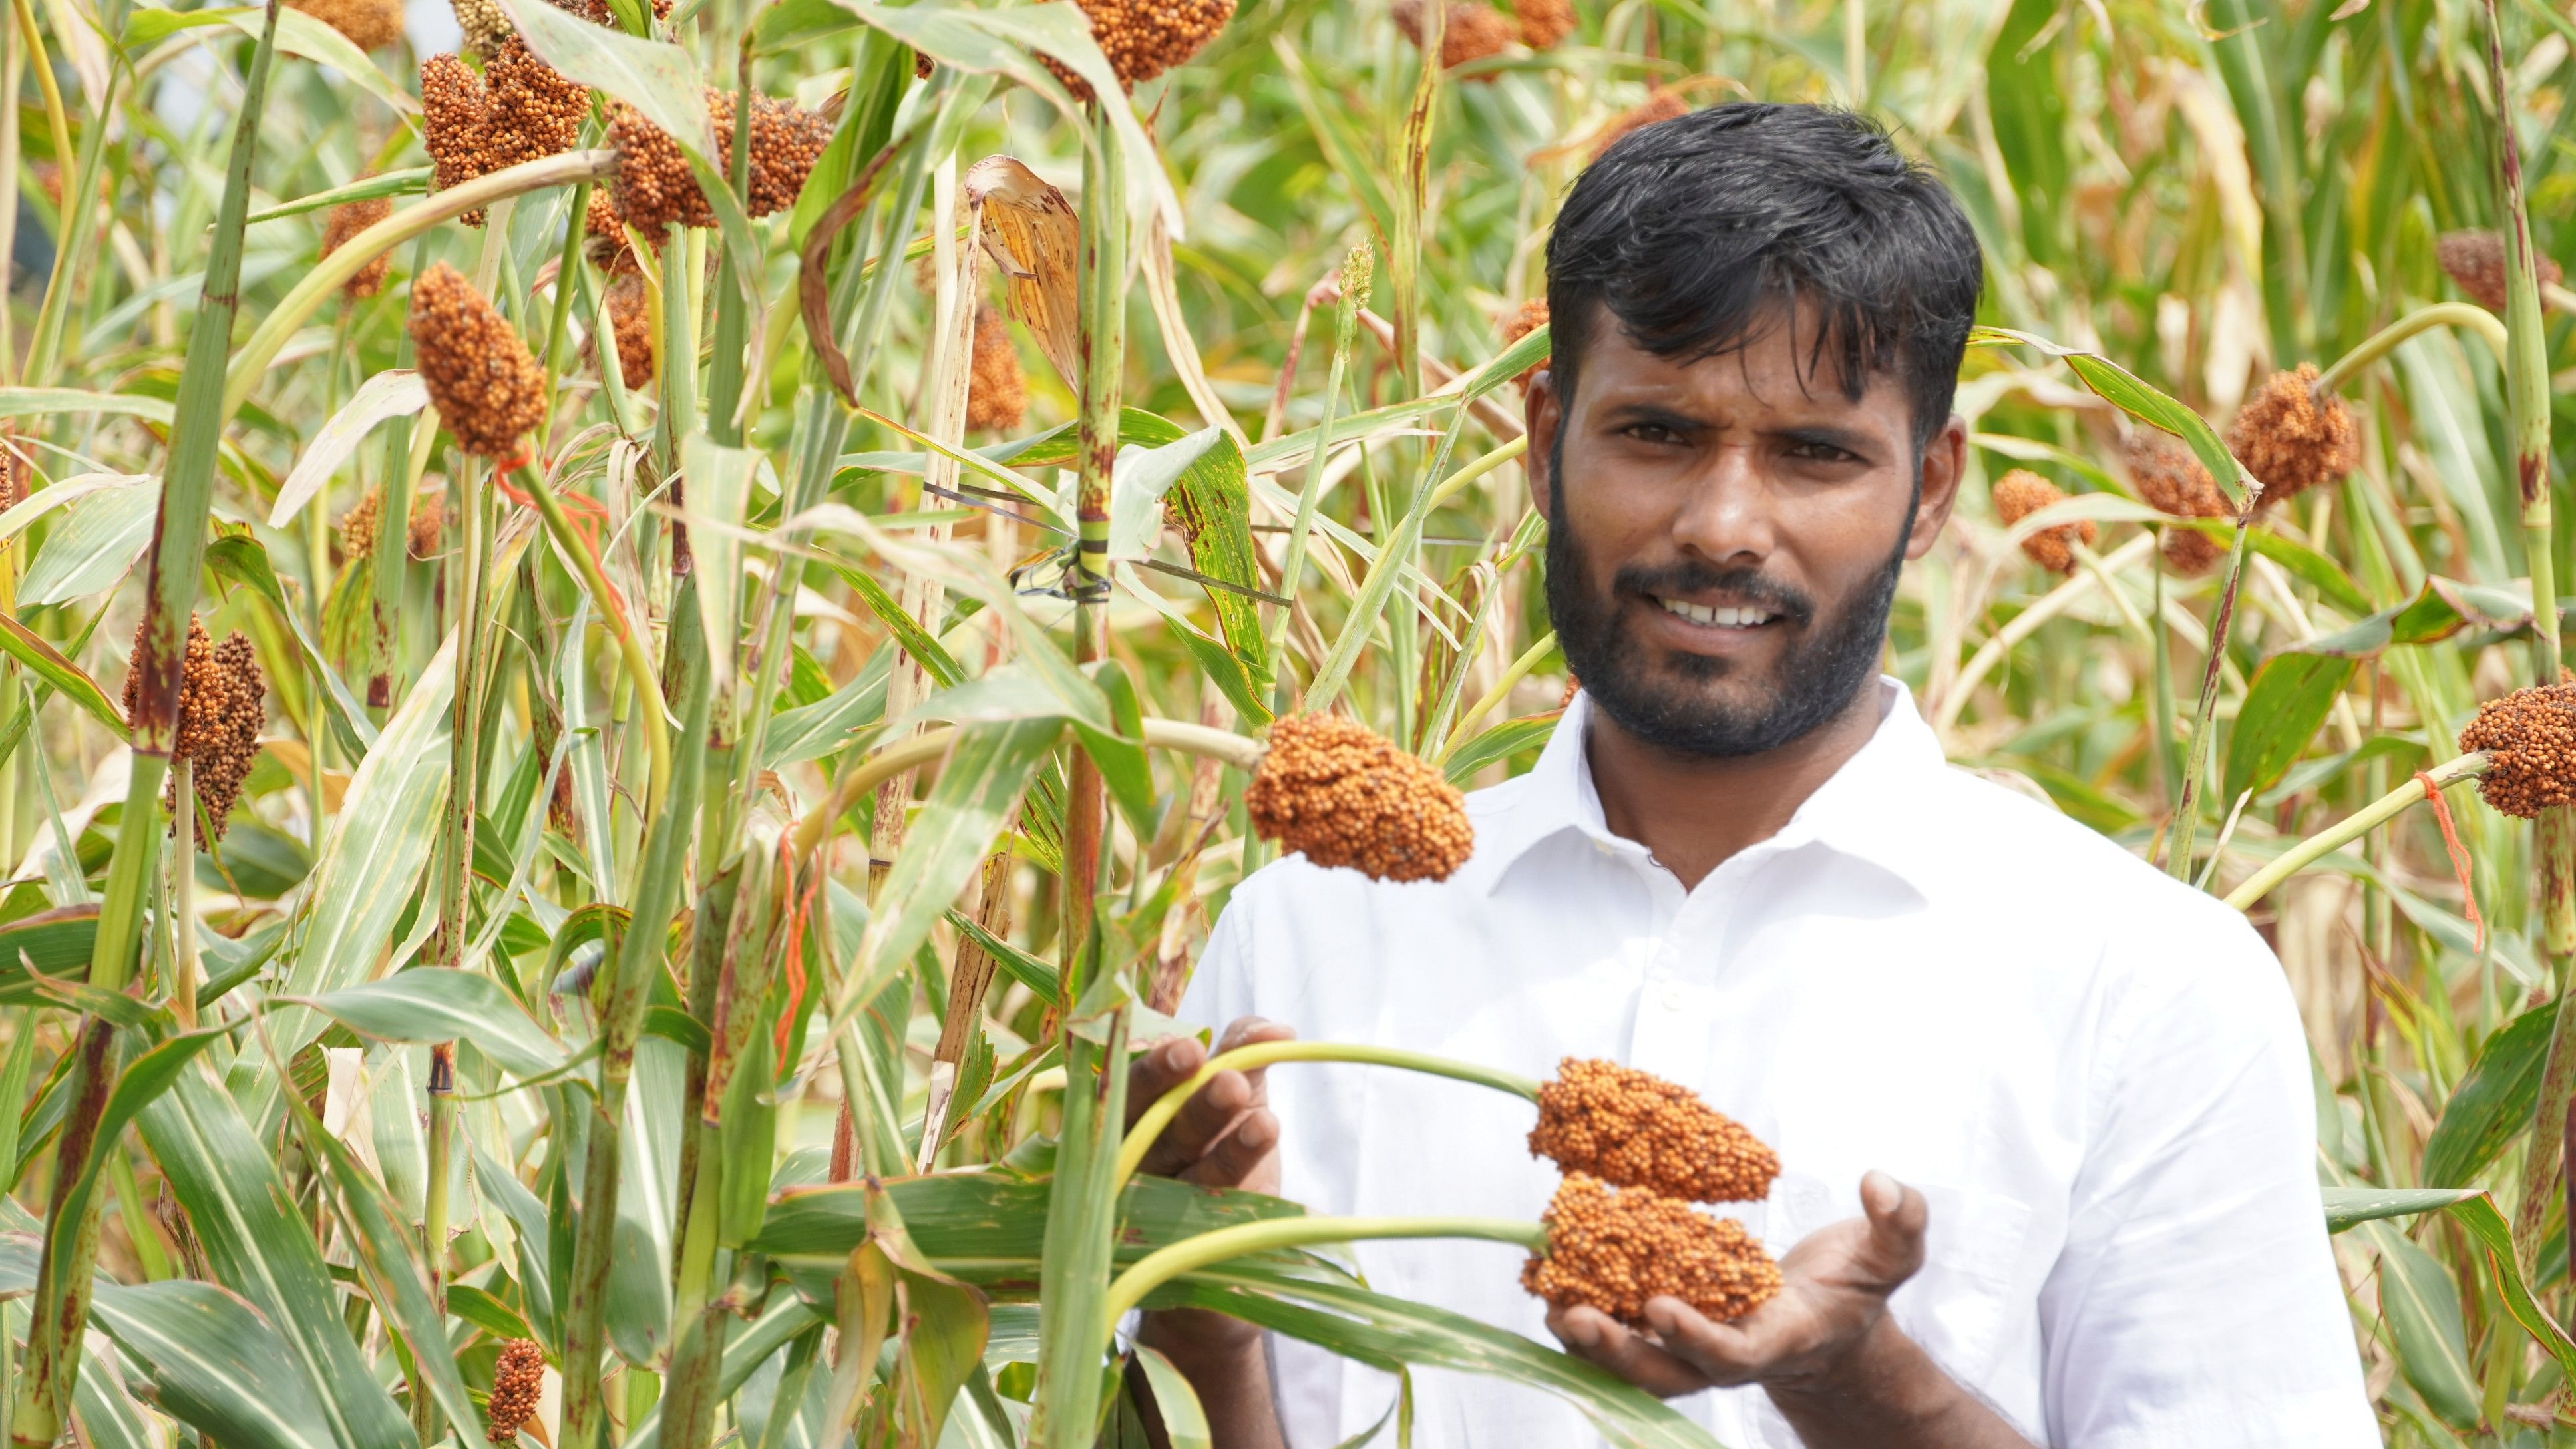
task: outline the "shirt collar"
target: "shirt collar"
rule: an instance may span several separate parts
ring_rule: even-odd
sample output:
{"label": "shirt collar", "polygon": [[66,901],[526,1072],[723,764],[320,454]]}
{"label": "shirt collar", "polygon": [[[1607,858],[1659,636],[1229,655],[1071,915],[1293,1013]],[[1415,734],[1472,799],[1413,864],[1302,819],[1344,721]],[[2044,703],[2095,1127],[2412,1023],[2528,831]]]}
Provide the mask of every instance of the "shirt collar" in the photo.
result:
{"label": "shirt collar", "polygon": [[[1883,676],[1879,685],[1883,713],[1869,741],[1799,807],[1788,824],[1765,845],[1784,852],[1812,843],[1883,868],[1922,894],[1959,864],[1945,854],[1937,827],[1936,806],[1928,793],[1948,769],[1945,755],[1902,682]],[[1519,859],[1544,841],[1570,831],[1617,850],[1640,848],[1611,832],[1591,775],[1585,743],[1592,717],[1592,700],[1580,692],[1563,712],[1536,764],[1498,809],[1478,813],[1476,851],[1465,871],[1471,884],[1489,894]]]}

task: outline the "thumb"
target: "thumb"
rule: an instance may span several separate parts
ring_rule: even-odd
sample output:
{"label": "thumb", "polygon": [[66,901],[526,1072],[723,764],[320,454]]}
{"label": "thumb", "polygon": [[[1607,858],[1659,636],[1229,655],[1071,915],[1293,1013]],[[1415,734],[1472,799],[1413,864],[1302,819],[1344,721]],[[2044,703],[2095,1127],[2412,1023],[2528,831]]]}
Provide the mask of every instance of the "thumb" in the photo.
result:
{"label": "thumb", "polygon": [[1865,1174],[1859,1190],[1870,1233],[1857,1265],[1885,1292],[1891,1292],[1918,1271],[1924,1260],[1925,1237],[1929,1218],[1928,1203],[1922,1194],[1880,1171]]}

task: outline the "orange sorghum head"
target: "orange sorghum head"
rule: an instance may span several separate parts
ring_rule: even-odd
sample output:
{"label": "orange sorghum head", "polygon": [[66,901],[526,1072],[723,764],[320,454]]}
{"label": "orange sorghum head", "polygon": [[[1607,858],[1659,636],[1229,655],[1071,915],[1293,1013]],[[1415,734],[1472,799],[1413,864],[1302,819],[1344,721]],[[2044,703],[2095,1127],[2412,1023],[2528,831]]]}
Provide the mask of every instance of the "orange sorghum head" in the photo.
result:
{"label": "orange sorghum head", "polygon": [[415,495],[407,523],[407,550],[412,559],[427,560],[438,553],[444,518],[444,497],[435,491]]}
{"label": "orange sorghum head", "polygon": [[[2141,427],[2131,433],[2125,447],[2127,467],[2143,499],[2161,511],[2180,517],[2228,517],[2234,510],[2200,461],[2183,442],[2159,430]],[[2167,527],[2163,532],[2162,551],[2168,565],[2179,574],[2192,577],[2207,571],[2226,551],[2216,539],[2195,529]]]}
{"label": "orange sorghum head", "polygon": [[494,50],[485,70],[486,98],[484,173],[562,153],[575,145],[589,110],[589,89],[548,66],[514,33]]}
{"label": "orange sorghum head", "polygon": [[338,530],[344,561],[352,561],[373,556],[382,508],[381,492],[372,489],[340,519]]}
{"label": "orange sorghum head", "polygon": [[[388,216],[391,209],[390,199],[380,197],[347,202],[331,209],[327,216],[319,253],[325,257],[331,255],[350,239]],[[359,268],[343,285],[343,293],[354,300],[372,297],[380,291],[389,269],[390,254],[380,253]]]}
{"label": "orange sorghum head", "polygon": [[1515,0],[1514,14],[1522,44],[1533,50],[1546,50],[1552,48],[1576,29],[1578,17],[1570,0]]}
{"label": "orange sorghum head", "polygon": [[607,311],[618,356],[620,381],[627,390],[639,390],[651,384],[655,375],[655,346],[644,279],[639,272],[630,271],[613,281],[606,290]]}
{"label": "orange sorghum head", "polygon": [[487,299],[450,265],[440,261],[421,274],[412,284],[408,329],[416,349],[419,374],[441,421],[465,451],[498,460],[516,454],[520,439],[541,424],[545,411],[544,376],[523,340]]}
{"label": "orange sorghum head", "polygon": [[[204,806],[206,839],[219,842],[226,830],[227,817],[259,750],[258,737],[264,721],[265,684],[250,641],[236,630],[216,645],[199,619],[191,616],[180,666],[181,684],[178,728],[172,743],[172,759],[190,762],[196,801]],[[138,621],[122,702],[130,725],[137,721],[146,621]],[[164,789],[164,805],[175,816],[180,807],[175,773]]]}
{"label": "orange sorghum head", "polygon": [[534,1339],[516,1338],[504,1342],[495,1369],[493,1383],[487,1403],[487,1440],[495,1444],[510,1444],[535,1414],[542,1391],[545,1360],[541,1346]]}
{"label": "orange sorghum head", "polygon": [[1553,1160],[1564,1171],[1586,1173],[1622,1186],[1640,1186],[1683,1201],[1756,1201],[1767,1196],[1780,1167],[1776,1153],[1737,1122],[1715,1111],[1688,1088],[1610,1060],[1566,1058],[1560,1062],[1557,1077],[1540,1087],[1538,1122],[1527,1137],[1531,1154]]}
{"label": "orange sorghum head", "polygon": [[1658,1296],[1676,1297],[1712,1320],[1731,1320],[1752,1311],[1776,1295],[1782,1283],[1778,1266],[1738,1222],[1697,1213],[1684,1203],[1635,1186],[1616,1191],[1586,1174],[1567,1175],[1547,1210],[1548,1249],[1526,1260],[1520,1277],[1525,1290],[1557,1307],[1590,1306],[1634,1327],[1645,1325],[1645,1303]]}
{"label": "orange sorghum head", "polygon": [[[1548,301],[1543,297],[1524,300],[1505,318],[1502,328],[1502,344],[1507,349],[1550,321]],[[1525,396],[1534,378],[1546,367],[1545,360],[1533,364],[1514,379],[1516,385]]]}
{"label": "orange sorghum head", "polygon": [[1593,139],[1589,158],[1596,160],[1621,139],[1645,127],[1688,114],[1692,108],[1687,98],[1675,87],[1660,87],[1651,92],[1643,102],[1618,116]]}
{"label": "orange sorghum head", "polygon": [[590,194],[584,220],[587,254],[592,264],[612,279],[640,270],[640,263],[626,233],[623,219],[605,187],[594,187]]}
{"label": "orange sorghum head", "polygon": [[[2436,260],[2465,296],[2499,314],[2508,306],[2505,243],[2500,234],[2491,230],[2468,230],[2445,233],[2436,240]],[[2540,281],[2553,284],[2562,278],[2561,267],[2546,255],[2537,257]]]}
{"label": "orange sorghum head", "polygon": [[2294,371],[2273,373],[2240,408],[2224,439],[2230,451],[2263,486],[2266,505],[2342,480],[2360,463],[2360,434],[2348,407],[2339,396],[2317,391],[2318,368],[2304,362]]}
{"label": "orange sorghum head", "polygon": [[[1448,0],[1442,34],[1441,65],[1445,70],[1502,53],[1520,34],[1514,20],[1478,0]],[[1396,0],[1391,13],[1395,24],[1417,48],[1423,43],[1423,0]],[[1490,74],[1475,78],[1489,81],[1495,77]]]}
{"label": "orange sorghum head", "polygon": [[400,0],[297,0],[292,8],[301,10],[338,32],[361,50],[371,51],[396,45],[404,36],[404,11]]}
{"label": "orange sorghum head", "polygon": [[2576,804],[2576,682],[2524,688],[2482,704],[2475,718],[2458,738],[2461,751],[2488,751],[2493,763],[2478,787],[2485,802],[2506,815],[2534,819],[2545,809]]}
{"label": "orange sorghum head", "polygon": [[1472,852],[1472,832],[1459,791],[1436,769],[1353,721],[1319,714],[1282,717],[1271,726],[1269,748],[1244,798],[1256,833],[1323,866],[1349,866],[1382,881],[1445,880]]}
{"label": "orange sorghum head", "polygon": [[966,424],[970,430],[987,433],[1007,433],[1020,427],[1026,415],[1028,399],[1025,374],[1002,311],[986,303],[979,307],[973,337]]}
{"label": "orange sorghum head", "polygon": [[[610,142],[621,154],[612,189],[616,212],[651,237],[671,223],[708,229],[717,221],[678,143],[621,102],[610,105]],[[832,131],[832,123],[820,114],[768,96],[754,96],[748,147],[749,187],[745,202],[749,216],[760,217],[791,207]],[[706,94],[718,164],[731,155],[736,94],[710,88]]]}
{"label": "orange sorghum head", "polygon": [[[1128,89],[1186,63],[1218,35],[1235,14],[1237,0],[1075,0],[1088,19],[1096,42],[1122,87]],[[1094,98],[1090,85],[1052,58],[1041,59],[1080,101]],[[917,74],[927,75],[917,58]]]}
{"label": "orange sorghum head", "polygon": [[[483,175],[487,97],[484,80],[457,54],[432,55],[421,63],[419,74],[424,144],[433,162],[432,191],[444,191]],[[481,226],[485,213],[479,208],[459,217],[469,225]]]}
{"label": "orange sorghum head", "polygon": [[[1990,493],[1997,515],[2008,526],[2044,508],[2067,499],[2067,494],[2029,469],[2011,469],[1992,483]],[[2021,548],[2035,562],[2059,574],[2072,573],[2076,563],[2072,550],[2077,543],[2090,547],[2097,537],[2096,525],[2089,519],[2076,523],[2044,529],[2023,540]]]}

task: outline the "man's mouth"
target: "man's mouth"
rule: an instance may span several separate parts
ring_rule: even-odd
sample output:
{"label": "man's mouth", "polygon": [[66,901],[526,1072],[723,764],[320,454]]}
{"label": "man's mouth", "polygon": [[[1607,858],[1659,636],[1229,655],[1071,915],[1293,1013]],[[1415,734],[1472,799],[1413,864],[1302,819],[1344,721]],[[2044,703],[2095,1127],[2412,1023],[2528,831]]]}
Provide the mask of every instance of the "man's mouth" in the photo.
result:
{"label": "man's mouth", "polygon": [[1666,611],[1691,623],[1706,627],[1741,629],[1757,628],[1781,617],[1773,611],[1756,605],[1705,605],[1678,598],[1655,596],[1655,601]]}

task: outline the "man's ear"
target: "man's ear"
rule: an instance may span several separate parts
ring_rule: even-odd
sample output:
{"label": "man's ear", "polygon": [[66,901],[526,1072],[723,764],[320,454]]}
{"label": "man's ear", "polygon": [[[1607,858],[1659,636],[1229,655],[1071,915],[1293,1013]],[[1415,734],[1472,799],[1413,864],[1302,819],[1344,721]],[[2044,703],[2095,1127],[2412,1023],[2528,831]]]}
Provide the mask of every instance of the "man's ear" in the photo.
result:
{"label": "man's ear", "polygon": [[1524,421],[1528,444],[1521,461],[1532,505],[1540,519],[1551,517],[1551,494],[1556,482],[1550,471],[1558,427],[1562,424],[1562,407],[1550,372],[1542,369],[1533,375],[1524,402]]}
{"label": "man's ear", "polygon": [[1967,430],[1964,420],[1954,414],[1939,433],[1925,445],[1921,459],[1916,509],[1911,533],[1906,542],[1905,557],[1911,561],[1927,554],[1945,526],[1955,504],[1965,469]]}

